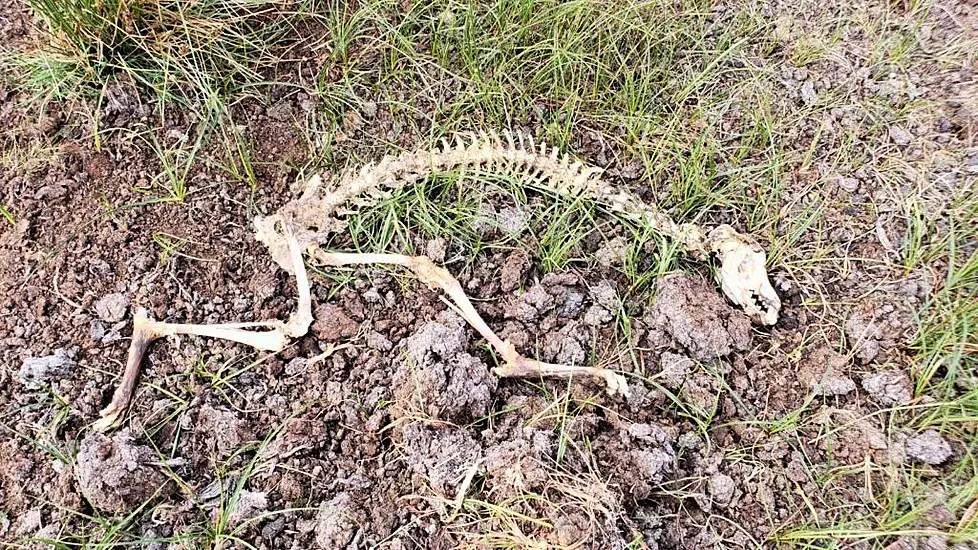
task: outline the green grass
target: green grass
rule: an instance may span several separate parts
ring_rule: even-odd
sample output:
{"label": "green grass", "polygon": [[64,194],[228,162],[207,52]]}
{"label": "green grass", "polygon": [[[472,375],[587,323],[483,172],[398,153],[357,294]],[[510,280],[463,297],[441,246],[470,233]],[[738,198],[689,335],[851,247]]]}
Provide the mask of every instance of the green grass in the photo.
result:
{"label": "green grass", "polygon": [[16,220],[12,212],[4,205],[0,204],[0,216],[12,225],[16,223]]}
{"label": "green grass", "polygon": [[168,0],[153,3],[136,0],[32,0],[27,3],[44,24],[50,36],[47,46],[11,56],[12,63],[24,76],[22,84],[38,101],[61,100],[78,95],[96,96],[115,80],[128,81],[156,92],[162,110],[168,101],[176,101],[201,113],[209,113],[222,108],[226,99],[252,85],[266,80],[263,72],[271,69],[279,58],[271,53],[272,46],[288,40],[298,14],[283,10],[282,3],[262,0],[206,0],[199,2]]}
{"label": "green grass", "polygon": [[[975,518],[975,504],[978,500],[978,461],[974,451],[978,446],[978,378],[978,252],[974,245],[978,236],[972,226],[954,221],[968,219],[954,214],[944,233],[932,231],[922,248],[932,261],[947,262],[944,274],[917,317],[917,332],[911,347],[916,399],[912,405],[882,412],[890,414],[888,429],[891,433],[915,434],[932,428],[965,450],[963,456],[952,458],[949,466],[935,476],[935,470],[914,465],[875,464],[871,467],[889,481],[873,493],[870,502],[848,503],[837,494],[839,509],[832,514],[834,521],[794,527],[773,535],[772,540],[793,547],[840,547],[841,542],[868,541],[880,548],[897,536],[913,539],[940,535],[952,543],[978,541],[978,522]],[[972,214],[978,204],[970,190],[951,205],[964,216]],[[928,511],[947,509],[954,521],[928,520]],[[793,416],[793,430],[804,424],[804,410]]]}
{"label": "green grass", "polygon": [[[406,253],[419,253],[411,236],[417,235],[425,239],[445,238],[450,252],[448,263],[458,260],[468,268],[484,251],[523,249],[531,253],[535,264],[545,273],[562,270],[570,265],[589,265],[595,263],[587,254],[585,241],[594,236],[602,243],[618,224],[642,239],[632,244],[639,248],[654,236],[651,230],[643,230],[604,211],[600,204],[581,198],[566,198],[527,188],[521,182],[512,178],[480,173],[450,173],[435,175],[426,182],[409,188],[399,189],[373,206],[351,214],[348,223],[348,244],[340,237],[330,245],[341,248],[349,246],[361,252],[377,252],[396,249]],[[635,266],[630,265],[627,272],[641,278]]]}

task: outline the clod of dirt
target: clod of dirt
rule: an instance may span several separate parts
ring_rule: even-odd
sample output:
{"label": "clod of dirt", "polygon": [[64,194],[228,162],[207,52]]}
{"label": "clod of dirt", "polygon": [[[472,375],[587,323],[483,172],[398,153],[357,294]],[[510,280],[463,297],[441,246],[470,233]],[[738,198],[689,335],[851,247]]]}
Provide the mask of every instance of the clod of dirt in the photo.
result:
{"label": "clod of dirt", "polygon": [[594,253],[598,264],[604,267],[609,268],[623,264],[627,255],[627,244],[624,238],[619,236],[608,241],[604,244]]}
{"label": "clod of dirt", "polygon": [[852,379],[846,376],[834,376],[827,373],[822,379],[813,385],[811,389],[816,395],[827,396],[841,396],[850,393],[856,389],[856,384]]}
{"label": "clod of dirt", "polygon": [[718,473],[711,476],[708,483],[709,491],[714,503],[722,508],[727,507],[731,502],[734,496],[736,489],[736,483],[730,476]]}
{"label": "clod of dirt", "polygon": [[329,342],[333,342],[350,338],[356,335],[358,331],[358,324],[350,318],[342,308],[336,305],[330,304],[327,304],[317,307],[314,313],[315,320],[311,327],[312,331],[318,339]]}
{"label": "clod of dirt", "polygon": [[354,501],[348,493],[342,491],[327,502],[322,504],[316,517],[316,543],[322,550],[331,550],[346,547],[357,532],[359,524],[364,521],[365,515],[355,507]]}
{"label": "clod of dirt", "polygon": [[254,294],[256,299],[261,303],[276,295],[278,292],[279,281],[270,269],[258,269],[253,275],[248,284],[248,289]]}
{"label": "clod of dirt", "polygon": [[215,451],[222,457],[230,455],[244,443],[253,439],[254,435],[248,422],[236,415],[233,411],[220,409],[205,404],[198,409],[197,418],[197,431],[204,435],[210,450]]}
{"label": "clod of dirt", "polygon": [[612,313],[599,305],[593,304],[585,313],[583,319],[584,324],[589,326],[596,327],[609,323],[613,318]]}
{"label": "clod of dirt", "polygon": [[584,323],[590,326],[599,326],[610,322],[613,318],[613,311],[617,311],[620,306],[620,300],[617,291],[611,281],[603,280],[591,288],[591,294],[595,303],[588,309],[583,318]]}
{"label": "clod of dirt", "polygon": [[427,241],[425,248],[425,252],[426,256],[436,263],[443,263],[446,257],[448,245],[446,240],[440,237]]}
{"label": "clod of dirt", "polygon": [[67,192],[66,186],[54,184],[52,185],[47,185],[43,186],[34,193],[34,199],[49,202],[58,202],[58,200],[64,197]]}
{"label": "clod of dirt", "polygon": [[286,99],[282,99],[266,109],[266,115],[273,120],[280,122],[287,122],[291,121],[294,115],[293,112],[293,106],[290,100]]}
{"label": "clod of dirt", "polygon": [[139,506],[150,498],[168,482],[167,477],[157,468],[148,464],[158,460],[156,453],[149,447],[135,444],[135,438],[127,431],[123,430],[110,437],[99,433],[90,434],[81,441],[75,467],[75,473],[81,493],[92,505],[104,511],[116,514],[126,513]]}
{"label": "clod of dirt", "polygon": [[500,442],[488,448],[485,454],[485,466],[488,484],[494,496],[500,499],[515,498],[528,492],[541,492],[550,474],[544,465],[549,458],[553,444],[552,434],[531,428],[526,428],[513,439]]}
{"label": "clod of dirt", "polygon": [[913,135],[903,128],[894,125],[889,127],[888,132],[889,137],[893,142],[895,144],[899,146],[905,146],[910,144],[913,139]]}
{"label": "clod of dirt", "polygon": [[366,119],[372,119],[376,117],[378,112],[378,103],[371,101],[367,101],[361,104],[361,111]]}
{"label": "clod of dirt", "polygon": [[659,281],[657,293],[647,323],[654,333],[656,328],[663,330],[685,349],[692,358],[705,361],[728,355],[733,351],[747,349],[751,340],[751,327],[748,317],[733,308],[709,285],[701,278],[687,275],[672,275]]}
{"label": "clod of dirt", "polygon": [[232,503],[232,507],[227,521],[231,525],[239,525],[243,522],[256,517],[265,512],[268,508],[268,501],[266,493],[246,490],[242,489]]}
{"label": "clod of dirt", "polygon": [[884,406],[903,405],[907,404],[911,401],[913,392],[911,379],[905,372],[893,370],[881,372],[865,377],[862,381],[862,387],[873,398]]}
{"label": "clod of dirt", "polygon": [[463,429],[450,426],[433,426],[418,422],[413,422],[403,427],[401,433],[407,463],[415,473],[423,477],[437,493],[450,498],[454,498],[458,486],[469,469],[476,466],[480,458],[481,448],[471,436]]}
{"label": "clod of dirt", "polygon": [[492,393],[497,383],[485,363],[465,351],[468,340],[466,327],[462,319],[454,312],[446,311],[439,315],[436,321],[429,322],[413,335],[406,339],[406,353],[399,362],[393,377],[394,397],[404,410],[421,410],[430,417],[460,423],[466,423],[487,414]]}
{"label": "clod of dirt", "polygon": [[634,495],[643,494],[645,499],[651,491],[652,486],[663,481],[666,475],[672,471],[672,466],[675,461],[675,455],[664,449],[652,449],[648,450],[633,450],[628,453],[633,469],[631,474],[635,477],[629,478],[633,481],[632,490]]}
{"label": "clod of dirt", "polygon": [[669,352],[662,352],[660,359],[660,371],[655,379],[666,388],[677,393],[682,401],[691,405],[703,414],[707,414],[714,406],[719,390],[719,382],[717,378],[696,365],[693,361],[686,356]]}
{"label": "clod of dirt", "polygon": [[847,365],[846,357],[826,347],[821,347],[812,352],[800,366],[797,375],[800,381],[806,385],[815,395],[828,396],[839,396],[849,394],[857,388],[851,377],[844,375]]}
{"label": "clod of dirt", "polygon": [[907,314],[891,303],[866,300],[857,306],[845,324],[845,330],[850,345],[856,352],[856,356],[865,363],[872,362],[879,359],[881,352],[894,348],[905,343],[910,322]]}
{"label": "clod of dirt", "polygon": [[522,320],[527,321],[535,320],[540,315],[544,314],[553,308],[555,304],[555,300],[553,296],[547,292],[546,288],[541,283],[536,283],[520,297],[520,302],[531,307],[533,311],[526,315],[517,316]]}
{"label": "clod of dirt", "polygon": [[695,366],[692,360],[685,356],[669,352],[663,352],[660,358],[660,372],[656,379],[666,388],[674,391],[681,388],[688,374]]}
{"label": "clod of dirt", "polygon": [[68,376],[77,365],[67,350],[58,348],[53,355],[25,359],[22,364],[18,374],[19,378],[27,385],[38,385]]}
{"label": "clod of dirt", "polygon": [[542,356],[545,360],[566,365],[580,365],[585,363],[587,359],[587,345],[589,336],[585,326],[577,323],[572,322],[555,332],[550,332],[545,335]]}
{"label": "clod of dirt", "polygon": [[637,424],[619,430],[617,437],[610,434],[602,434],[595,439],[594,448],[599,459],[599,466],[607,465],[606,471],[622,482],[623,487],[630,496],[638,500],[647,498],[651,493],[653,488],[666,479],[667,475],[673,471],[677,458],[673,447],[674,439],[662,427],[652,424]]}
{"label": "clod of dirt", "polygon": [[927,537],[913,536],[903,536],[899,537],[893,542],[886,546],[884,550],[974,550],[974,545],[967,543],[960,543],[953,546],[949,546],[947,537],[942,535],[932,535]]}
{"label": "clod of dirt", "polygon": [[591,288],[591,294],[596,304],[610,310],[617,310],[621,305],[621,301],[618,295],[618,292],[613,282],[608,280],[602,280]]}
{"label": "clod of dirt", "polygon": [[120,293],[114,293],[105,296],[94,303],[94,308],[96,313],[101,320],[109,323],[115,323],[120,321],[124,318],[129,305],[129,301],[127,297]]}
{"label": "clod of dirt", "polygon": [[940,465],[950,458],[953,453],[951,446],[936,430],[928,430],[918,435],[908,438],[906,442],[906,454],[910,458],[923,463],[931,465]]}
{"label": "clod of dirt", "polygon": [[504,315],[508,318],[513,318],[526,322],[532,322],[556,310],[556,314],[561,317],[570,318],[575,317],[583,306],[585,295],[578,289],[579,279],[572,273],[562,273],[551,273],[543,277],[541,281],[533,285],[517,299],[504,305]]}
{"label": "clod of dirt", "polygon": [[503,292],[511,292],[517,289],[522,283],[523,278],[531,265],[527,254],[521,251],[517,251],[509,255],[504,262],[501,268],[500,279],[500,287]]}
{"label": "clod of dirt", "polygon": [[521,234],[528,226],[528,214],[518,207],[512,206],[507,206],[500,209],[496,217],[496,223],[499,229],[504,235],[512,237]]}

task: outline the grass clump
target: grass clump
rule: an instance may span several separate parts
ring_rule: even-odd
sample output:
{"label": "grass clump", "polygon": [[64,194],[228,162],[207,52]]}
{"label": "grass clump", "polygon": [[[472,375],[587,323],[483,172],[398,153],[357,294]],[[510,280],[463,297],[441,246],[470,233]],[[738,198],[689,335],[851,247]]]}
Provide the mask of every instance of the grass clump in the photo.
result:
{"label": "grass clump", "polygon": [[115,78],[125,78],[154,91],[161,101],[175,101],[195,109],[212,110],[221,107],[221,100],[249,85],[263,80],[263,70],[270,68],[279,59],[269,51],[272,45],[288,39],[295,13],[282,11],[282,3],[268,0],[205,0],[200,2],[127,0],[31,0],[27,3],[45,26],[50,38],[41,48],[12,54],[13,65],[19,69],[21,85],[39,101],[60,100],[77,95],[96,95]]}

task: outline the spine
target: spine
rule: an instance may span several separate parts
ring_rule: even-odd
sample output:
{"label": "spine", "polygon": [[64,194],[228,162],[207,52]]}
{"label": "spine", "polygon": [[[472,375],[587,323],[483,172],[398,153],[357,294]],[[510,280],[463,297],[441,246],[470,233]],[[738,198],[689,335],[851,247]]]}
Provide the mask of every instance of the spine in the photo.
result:
{"label": "spine", "polygon": [[634,221],[647,224],[667,236],[679,241],[689,253],[701,257],[707,253],[704,231],[692,224],[679,224],[626,189],[614,185],[602,177],[603,170],[575,160],[571,156],[521,133],[505,131],[500,134],[493,132],[455,136],[454,144],[443,138],[439,148],[388,155],[375,164],[368,164],[356,171],[349,171],[325,184],[318,178],[313,178],[299,202],[303,206],[294,210],[296,217],[310,227],[322,226],[324,218],[341,214],[350,207],[361,208],[370,206],[394,190],[417,183],[432,173],[471,170],[514,177],[533,186],[567,196],[582,196],[605,205],[617,214]]}

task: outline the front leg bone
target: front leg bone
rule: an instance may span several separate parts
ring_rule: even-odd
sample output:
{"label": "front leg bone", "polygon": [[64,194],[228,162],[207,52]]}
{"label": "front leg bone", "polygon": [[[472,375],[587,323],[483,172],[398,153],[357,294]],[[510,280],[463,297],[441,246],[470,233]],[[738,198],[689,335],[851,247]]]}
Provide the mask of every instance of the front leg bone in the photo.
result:
{"label": "front leg bone", "polygon": [[248,327],[271,326],[277,323],[256,323],[201,325],[158,322],[150,318],[144,308],[139,308],[134,316],[133,331],[126,365],[121,382],[115,391],[109,405],[100,412],[101,418],[93,424],[93,428],[99,431],[107,431],[121,423],[122,415],[129,405],[137,383],[144,354],[151,342],[162,337],[183,334],[220,338],[245,344],[260,350],[269,351],[279,351],[284,348],[287,339],[280,327],[267,331],[256,331],[244,330]]}
{"label": "front leg bone", "polygon": [[[96,431],[106,431],[120,425],[123,414],[128,407],[137,384],[143,357],[150,343],[161,337],[184,334],[224,339],[248,345],[258,350],[276,352],[282,350],[290,338],[302,336],[307,332],[312,320],[310,288],[299,246],[295,238],[287,235],[290,257],[298,288],[298,307],[287,322],[276,321],[206,325],[158,322],[150,318],[144,308],[139,308],[134,317],[133,332],[124,373],[109,405],[100,412],[100,419],[92,425]],[[246,329],[268,327],[272,330],[256,331]]]}

